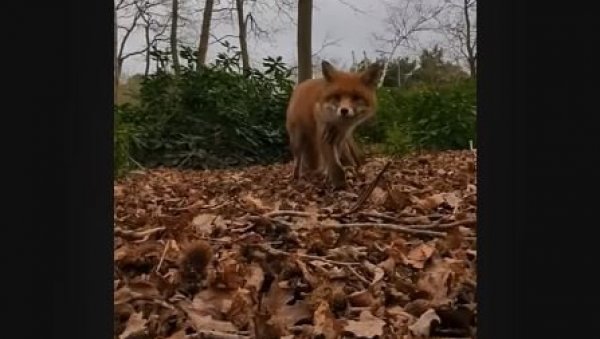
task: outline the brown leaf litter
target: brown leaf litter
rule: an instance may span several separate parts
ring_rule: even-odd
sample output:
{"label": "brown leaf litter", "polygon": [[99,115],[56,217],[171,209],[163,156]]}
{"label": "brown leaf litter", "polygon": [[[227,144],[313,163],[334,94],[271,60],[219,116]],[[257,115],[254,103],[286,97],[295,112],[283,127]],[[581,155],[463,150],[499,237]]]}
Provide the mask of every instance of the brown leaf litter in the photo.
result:
{"label": "brown leaf litter", "polygon": [[476,237],[476,155],[470,151],[450,151],[413,155],[392,161],[388,158],[371,158],[356,172],[348,174],[352,185],[342,191],[332,190],[315,177],[292,183],[290,164],[248,167],[244,169],[205,171],[158,169],[135,173],[115,183],[115,228],[114,269],[115,339],[148,338],[407,338],[476,338]]}

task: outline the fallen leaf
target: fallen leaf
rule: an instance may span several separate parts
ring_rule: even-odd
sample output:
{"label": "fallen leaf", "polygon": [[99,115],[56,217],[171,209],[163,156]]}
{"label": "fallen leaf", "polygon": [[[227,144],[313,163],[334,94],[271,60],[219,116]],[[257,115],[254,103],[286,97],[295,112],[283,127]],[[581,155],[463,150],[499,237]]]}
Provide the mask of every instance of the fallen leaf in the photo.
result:
{"label": "fallen leaf", "polygon": [[426,337],[430,336],[431,328],[435,320],[438,324],[442,321],[436,313],[434,309],[429,309],[421,315],[417,321],[413,324],[409,326],[409,330],[413,335]]}
{"label": "fallen leaf", "polygon": [[446,193],[444,194],[443,195],[444,201],[452,208],[454,209],[458,207],[461,204],[462,200],[462,199],[458,197],[455,193]]}
{"label": "fallen leaf", "polygon": [[369,198],[372,203],[376,205],[383,205],[387,198],[388,193],[386,191],[379,187],[375,187],[372,192]]}
{"label": "fallen leaf", "polygon": [[127,321],[125,330],[123,332],[119,337],[119,339],[126,339],[133,336],[138,335],[145,331],[146,329],[147,320],[143,319],[142,313],[133,313]]}
{"label": "fallen leaf", "polygon": [[384,277],[385,275],[385,271],[380,267],[374,267],[374,276],[370,285],[372,286],[376,284],[381,281]]}
{"label": "fallen leaf", "polygon": [[231,305],[228,312],[227,317],[238,328],[246,328],[249,324],[252,318],[253,308],[253,302],[249,290],[240,288],[236,292],[233,296]]}
{"label": "fallen leaf", "polygon": [[358,321],[352,320],[348,320],[344,328],[344,331],[352,334],[358,337],[363,337],[370,338],[383,335],[383,328],[385,325],[385,321],[381,320],[381,319],[374,316],[368,311],[364,311],[360,313],[360,317]]}
{"label": "fallen leaf", "polygon": [[324,339],[334,339],[338,338],[339,330],[336,325],[334,316],[330,310],[329,305],[326,301],[322,301],[317,308],[314,313],[313,319],[314,325],[315,335],[322,335]]}
{"label": "fallen leaf", "polygon": [[193,308],[197,314],[204,315],[210,315],[216,318],[228,313],[231,307],[233,294],[229,291],[210,288],[201,291],[196,294],[189,307]]}
{"label": "fallen leaf", "polygon": [[421,199],[417,200],[417,205],[421,208],[427,210],[431,210],[436,208],[445,202],[444,195],[442,194],[436,194],[423,199]]}
{"label": "fallen leaf", "polygon": [[303,274],[305,280],[314,288],[319,285],[319,279],[312,274],[308,269],[305,263],[300,260],[296,260],[296,263]]}
{"label": "fallen leaf", "polygon": [[233,333],[237,332],[237,328],[231,322],[227,321],[215,320],[210,315],[205,316],[201,316],[196,314],[192,311],[186,313],[191,322],[193,327],[197,330],[205,330],[223,332]]}
{"label": "fallen leaf", "polygon": [[379,263],[377,266],[383,269],[388,276],[393,276],[394,274],[396,264],[396,260],[394,260],[394,258],[390,256],[385,260]]}
{"label": "fallen leaf", "polygon": [[214,214],[206,213],[197,215],[192,221],[192,224],[198,234],[205,235],[211,234],[214,228],[213,223],[217,216]]}
{"label": "fallen leaf", "polygon": [[286,328],[293,326],[300,321],[310,319],[313,315],[307,303],[303,301],[298,301],[291,305],[282,305],[273,316],[271,319],[273,322],[283,326]]}
{"label": "fallen leaf", "polygon": [[373,296],[370,291],[366,290],[362,290],[360,291],[354,292],[349,295],[348,294],[348,299],[351,305],[355,307],[366,307],[371,305],[375,302]]}
{"label": "fallen leaf", "polygon": [[453,284],[454,273],[452,269],[446,264],[444,260],[440,260],[438,259],[432,263],[431,267],[422,272],[416,286],[422,291],[427,292],[431,297],[431,301],[436,305],[441,305],[447,303],[449,294]]}
{"label": "fallen leaf", "polygon": [[410,195],[407,193],[400,190],[396,188],[388,189],[388,193],[387,198],[384,204],[387,210],[398,210],[398,211],[402,210],[409,205],[410,201]]}
{"label": "fallen leaf", "polygon": [[435,247],[425,243],[423,243],[414,248],[410,250],[406,257],[406,263],[412,266],[417,269],[423,269],[426,261],[431,257],[435,250]]}
{"label": "fallen leaf", "polygon": [[261,211],[265,211],[269,209],[269,208],[262,200],[255,197],[250,193],[246,194],[242,198],[245,202],[253,207],[253,209]]}
{"label": "fallen leaf", "polygon": [[166,339],[185,339],[189,337],[186,334],[185,330],[181,330],[174,333]]}
{"label": "fallen leaf", "polygon": [[258,292],[262,285],[264,280],[264,271],[259,265],[255,264],[251,264],[248,268],[248,273],[244,287],[249,290],[254,292],[254,293]]}

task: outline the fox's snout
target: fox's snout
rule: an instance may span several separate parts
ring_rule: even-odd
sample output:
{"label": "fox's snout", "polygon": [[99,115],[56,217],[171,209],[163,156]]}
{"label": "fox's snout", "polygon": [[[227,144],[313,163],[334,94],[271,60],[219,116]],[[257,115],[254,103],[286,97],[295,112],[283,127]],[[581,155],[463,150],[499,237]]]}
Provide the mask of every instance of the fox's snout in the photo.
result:
{"label": "fox's snout", "polygon": [[350,118],[354,116],[354,112],[353,108],[349,107],[339,107],[337,111],[338,116],[344,118]]}

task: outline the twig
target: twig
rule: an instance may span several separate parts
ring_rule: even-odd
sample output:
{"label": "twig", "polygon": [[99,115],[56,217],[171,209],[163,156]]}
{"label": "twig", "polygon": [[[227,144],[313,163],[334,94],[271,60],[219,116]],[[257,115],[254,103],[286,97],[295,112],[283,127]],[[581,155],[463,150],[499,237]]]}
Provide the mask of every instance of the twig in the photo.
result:
{"label": "twig", "polygon": [[243,335],[233,334],[232,334],[221,332],[206,330],[197,330],[197,333],[193,335],[188,336],[185,338],[192,339],[248,339],[251,337]]}
{"label": "twig", "polygon": [[355,269],[350,266],[346,266],[350,272],[356,276],[357,278],[363,282],[368,286],[372,283],[371,282],[358,273]]}
{"label": "twig", "polygon": [[214,210],[219,208],[227,204],[226,202],[220,204],[212,205],[205,205],[199,201],[197,202],[192,204],[184,207],[176,207],[170,208],[170,210],[177,211],[182,211],[189,210],[195,208],[203,209],[208,210]]}
{"label": "twig", "polygon": [[378,223],[351,223],[349,224],[321,224],[321,227],[326,228],[336,228],[340,229],[345,228],[379,228],[387,230],[400,232],[415,235],[424,235],[436,237],[445,237],[447,233],[415,228],[399,225],[394,224]]}
{"label": "twig", "polygon": [[132,296],[128,298],[125,302],[117,304],[122,304],[129,303],[137,301],[145,301],[154,303],[171,310],[175,310],[176,308],[175,306],[171,305],[163,300],[143,295],[139,293],[135,293],[134,295],[132,292]]}
{"label": "twig", "polygon": [[438,223],[419,225],[410,225],[411,228],[420,229],[431,229],[442,230],[456,227],[460,226],[465,225],[477,224],[475,219],[466,219],[464,220],[460,220],[445,224]]}
{"label": "twig", "polygon": [[165,227],[159,227],[142,231],[125,230],[115,226],[114,231],[114,235],[117,236],[127,237],[134,238],[141,238],[146,239],[151,235],[158,232],[165,230]]}
{"label": "twig", "polygon": [[260,222],[278,223],[284,226],[292,228],[293,224],[292,223],[285,221],[273,218],[266,217],[261,215],[255,215],[253,216],[249,216],[248,219],[249,221]]}
{"label": "twig", "polygon": [[305,217],[310,217],[314,215],[308,212],[299,211],[287,210],[278,210],[276,211],[270,212],[263,215],[263,217],[268,218],[273,218],[281,216],[286,216]]}
{"label": "twig", "polygon": [[331,260],[317,256],[295,253],[290,253],[280,250],[276,249],[264,244],[258,244],[257,246],[261,249],[272,255],[277,256],[285,256],[289,257],[294,256],[300,258],[320,261],[334,265],[341,265],[345,266],[356,265],[360,265],[360,263],[350,262],[342,262]]}
{"label": "twig", "polygon": [[167,240],[165,247],[163,251],[160,259],[155,271],[158,273],[160,269],[165,258],[167,252],[170,247],[171,241],[172,240]]}
{"label": "twig", "polygon": [[368,217],[378,218],[390,221],[397,223],[410,223],[414,221],[419,221],[423,218],[434,219],[438,219],[442,217],[442,215],[438,214],[425,215],[421,216],[416,216],[396,217],[387,215],[382,213],[374,212],[360,212],[360,215]]}
{"label": "twig", "polygon": [[372,193],[378,184],[382,177],[384,172],[388,169],[392,162],[390,159],[376,177],[367,188],[359,198],[353,207],[348,211],[341,214],[335,217],[343,217],[352,213],[356,212],[364,203]]}

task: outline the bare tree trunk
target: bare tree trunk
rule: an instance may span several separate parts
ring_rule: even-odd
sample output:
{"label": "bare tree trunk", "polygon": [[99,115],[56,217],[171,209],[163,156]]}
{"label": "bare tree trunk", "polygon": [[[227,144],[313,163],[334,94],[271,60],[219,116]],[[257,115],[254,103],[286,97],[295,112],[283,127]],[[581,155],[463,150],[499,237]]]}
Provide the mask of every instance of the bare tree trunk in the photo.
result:
{"label": "bare tree trunk", "polygon": [[244,12],[244,0],[236,0],[237,18],[238,19],[239,33],[240,47],[242,62],[242,66],[245,73],[250,68],[249,63],[249,57],[247,43],[247,30]]}
{"label": "bare tree trunk", "polygon": [[203,18],[200,37],[197,60],[198,58],[198,65],[205,65],[206,59],[208,49],[209,35],[211,24],[213,10],[214,4],[214,0],[206,0],[203,14]]}
{"label": "bare tree trunk", "polygon": [[170,41],[173,65],[176,76],[180,73],[180,68],[178,50],[177,46],[178,44],[178,37],[177,32],[178,28],[179,6],[179,0],[172,0],[172,20]]}
{"label": "bare tree trunk", "polygon": [[117,56],[118,42],[119,36],[117,32],[117,10],[115,7],[114,14],[113,12],[114,16],[113,18],[114,22],[113,26],[114,32],[113,31],[114,36],[114,40],[115,40],[113,44],[114,49],[113,54],[113,78],[114,76],[113,82],[114,80],[113,89],[113,100],[116,105],[117,101],[117,89],[119,86],[119,79],[117,76]]}
{"label": "bare tree trunk", "polygon": [[150,29],[150,25],[151,24],[147,23],[144,28],[145,30],[146,52],[145,50],[145,68],[144,75],[148,77],[150,66],[150,60],[151,62],[150,54],[151,50]]}
{"label": "bare tree trunk", "polygon": [[312,55],[311,51],[312,47],[312,14],[313,0],[299,0],[298,5],[298,17],[297,40],[298,64],[298,83],[299,83],[305,80],[312,79]]}
{"label": "bare tree trunk", "polygon": [[467,60],[469,65],[470,75],[475,78],[476,74],[476,58],[474,54],[474,49],[471,40],[471,27],[470,16],[469,12],[470,0],[464,0],[464,5],[463,7],[465,19],[466,33],[466,42],[467,56],[468,56]]}

